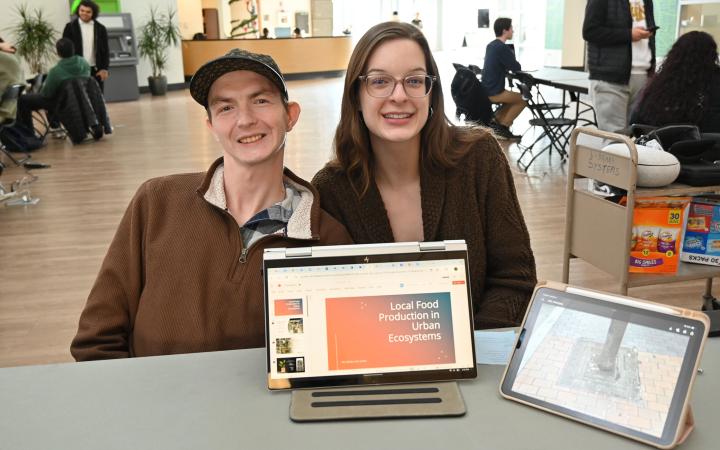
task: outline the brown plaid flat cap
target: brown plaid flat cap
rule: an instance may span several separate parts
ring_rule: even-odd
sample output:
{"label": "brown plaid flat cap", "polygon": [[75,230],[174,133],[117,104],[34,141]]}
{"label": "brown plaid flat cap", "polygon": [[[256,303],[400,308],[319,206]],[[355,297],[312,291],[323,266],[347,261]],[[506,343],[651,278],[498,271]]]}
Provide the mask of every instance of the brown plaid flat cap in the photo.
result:
{"label": "brown plaid flat cap", "polygon": [[229,72],[240,70],[248,70],[253,71],[269,79],[278,87],[284,100],[288,101],[288,94],[282,73],[272,57],[268,55],[254,53],[240,49],[233,49],[225,55],[208,62],[198,69],[192,78],[190,84],[190,94],[198,103],[207,108],[208,104],[208,96],[211,85],[220,77]]}

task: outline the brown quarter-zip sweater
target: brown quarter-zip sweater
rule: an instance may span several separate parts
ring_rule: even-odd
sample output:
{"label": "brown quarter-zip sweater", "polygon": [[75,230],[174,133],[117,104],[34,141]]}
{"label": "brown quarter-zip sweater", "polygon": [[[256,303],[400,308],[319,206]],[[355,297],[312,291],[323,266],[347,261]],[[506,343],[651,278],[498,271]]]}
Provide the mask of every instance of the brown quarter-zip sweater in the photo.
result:
{"label": "brown quarter-zip sweater", "polygon": [[206,173],[182,174],[152,179],[142,185],[132,200],[117,230],[80,318],[78,332],[71,345],[71,352],[77,361],[236,349],[264,346],[264,285],[261,271],[263,250],[272,247],[295,247],[352,243],[344,227],[319,208],[317,190],[286,169],[284,178],[300,190],[302,199],[288,222],[287,233],[264,236],[244,252],[240,229],[230,214],[203,199],[215,170],[222,161],[220,157]]}

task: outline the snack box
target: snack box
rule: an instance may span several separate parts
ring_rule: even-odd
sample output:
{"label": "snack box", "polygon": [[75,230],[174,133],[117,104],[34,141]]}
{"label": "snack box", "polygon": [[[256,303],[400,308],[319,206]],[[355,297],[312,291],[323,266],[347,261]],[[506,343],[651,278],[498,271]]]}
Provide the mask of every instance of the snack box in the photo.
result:
{"label": "snack box", "polygon": [[630,273],[664,273],[671,274],[676,272],[680,260],[679,256],[686,214],[691,201],[691,197],[647,197],[636,200],[633,215],[633,222],[629,269]]}
{"label": "snack box", "polygon": [[697,197],[693,199],[689,211],[681,255],[681,260],[686,262],[720,266],[720,198]]}

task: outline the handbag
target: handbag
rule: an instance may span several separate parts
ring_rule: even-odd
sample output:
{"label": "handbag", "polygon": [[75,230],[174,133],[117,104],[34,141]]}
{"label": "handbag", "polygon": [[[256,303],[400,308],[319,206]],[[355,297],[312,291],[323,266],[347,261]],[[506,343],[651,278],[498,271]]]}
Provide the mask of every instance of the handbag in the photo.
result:
{"label": "handbag", "polygon": [[703,139],[698,127],[694,125],[668,125],[650,131],[637,139],[638,143],[643,144],[653,139],[657,141],[664,150],[674,155],[681,162],[681,168],[677,181],[692,186],[703,186],[720,185],[720,141],[711,139]]}
{"label": "handbag", "polygon": [[29,128],[23,124],[17,121],[9,125],[0,127],[0,141],[10,152],[30,152],[38,149],[45,145],[44,137],[35,132],[35,130]]}

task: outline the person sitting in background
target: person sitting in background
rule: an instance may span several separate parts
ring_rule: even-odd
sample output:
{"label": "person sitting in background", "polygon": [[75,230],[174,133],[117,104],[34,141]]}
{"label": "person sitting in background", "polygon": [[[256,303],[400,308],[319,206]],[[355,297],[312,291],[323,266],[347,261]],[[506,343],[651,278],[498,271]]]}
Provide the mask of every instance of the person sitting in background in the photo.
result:
{"label": "person sitting in background", "polygon": [[508,161],[498,143],[486,129],[473,126],[455,126],[447,121],[438,69],[422,31],[409,23],[385,22],[370,29],[358,42],[351,56],[346,74],[339,122],[334,139],[335,158],[314,176],[313,183],[320,193],[321,207],[345,225],[355,243],[373,243],[465,239],[468,247],[475,328],[515,327],[521,322],[536,281],[535,264],[528,233],[518,201]]}
{"label": "person sitting in background", "polygon": [[294,38],[302,38],[302,34],[301,30],[297,27],[295,28],[294,28],[292,36]]}
{"label": "person sitting in background", "polygon": [[487,44],[482,75],[482,82],[488,93],[488,97],[491,101],[502,105],[495,115],[497,125],[493,128],[498,138],[505,139],[517,139],[521,137],[513,134],[510,129],[513,122],[527,105],[520,93],[505,90],[505,81],[508,71],[521,71],[521,65],[516,59],[514,52],[506,45],[506,41],[512,39],[514,31],[512,25],[512,20],[508,18],[497,18],[493,24],[496,39]]}
{"label": "person sitting in background", "polygon": [[261,33],[260,39],[269,39],[269,29],[267,28],[263,28],[262,31],[262,35]]}
{"label": "person sitting in background", "polygon": [[[81,77],[89,77],[91,72],[89,64],[82,56],[75,55],[74,43],[69,39],[62,38],[56,42],[56,50],[60,60],[54,67],[50,69],[39,93],[22,95],[18,101],[17,120],[31,130],[33,126],[32,111],[44,109],[49,112],[50,116],[56,104],[56,94],[64,81]],[[51,117],[47,117],[50,122],[54,122]]]}
{"label": "person sitting in background", "polygon": [[631,115],[631,123],[659,126],[671,124],[695,124],[704,132],[720,133],[720,67],[718,63],[718,45],[710,34],[700,31],[691,31],[679,37],[664,60],[657,73],[646,85],[640,95],[640,99]]}
{"label": "person sitting in background", "polygon": [[[4,42],[0,37],[0,97],[4,93],[7,87],[13,84],[24,84],[23,72],[19,60],[15,54],[15,49],[11,44]],[[2,102],[0,105],[0,123],[10,120],[14,120],[16,116],[16,100]]]}

